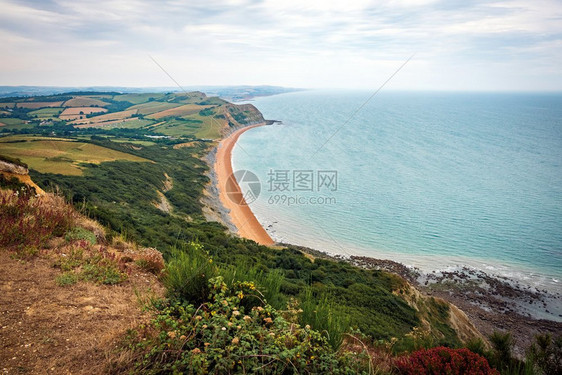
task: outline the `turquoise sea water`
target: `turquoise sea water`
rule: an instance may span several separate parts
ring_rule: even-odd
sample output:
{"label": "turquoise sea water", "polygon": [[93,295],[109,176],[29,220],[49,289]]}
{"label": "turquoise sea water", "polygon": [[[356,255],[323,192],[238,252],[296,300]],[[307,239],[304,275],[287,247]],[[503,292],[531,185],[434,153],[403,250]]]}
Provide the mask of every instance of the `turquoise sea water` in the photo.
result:
{"label": "turquoise sea water", "polygon": [[[307,246],[333,253],[349,255],[354,254],[391,259],[428,271],[466,265],[522,280],[534,285],[561,291],[562,269],[562,94],[401,93],[381,92],[349,121],[353,112],[371,95],[367,92],[307,91],[260,98],[252,102],[268,119],[282,120],[283,124],[252,129],[241,136],[233,153],[233,168],[253,171],[262,182],[261,194],[249,207],[275,240]],[[337,173],[337,188],[327,182]]]}

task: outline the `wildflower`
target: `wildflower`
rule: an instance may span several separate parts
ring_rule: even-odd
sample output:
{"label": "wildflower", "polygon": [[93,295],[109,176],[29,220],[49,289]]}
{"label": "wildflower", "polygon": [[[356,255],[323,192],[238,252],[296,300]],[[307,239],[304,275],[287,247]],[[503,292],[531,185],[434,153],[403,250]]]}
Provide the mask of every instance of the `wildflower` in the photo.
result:
{"label": "wildflower", "polygon": [[230,327],[232,327],[233,323],[231,322],[229,322],[226,324]]}
{"label": "wildflower", "polygon": [[275,333],[274,332],[270,332],[269,334],[271,337],[275,337]]}
{"label": "wildflower", "polygon": [[204,329],[206,329],[208,327],[205,323],[202,327]]}
{"label": "wildflower", "polygon": [[176,337],[176,333],[173,331],[169,331],[167,334],[168,337],[172,339],[174,339]]}
{"label": "wildflower", "polygon": [[272,319],[268,317],[269,318],[264,318],[264,322],[268,324],[270,324],[274,321]]}
{"label": "wildflower", "polygon": [[235,310],[236,311],[233,311],[232,315],[235,316],[239,316],[240,314],[240,312]]}
{"label": "wildflower", "polygon": [[240,330],[241,328],[240,324],[239,326],[238,324],[237,329]]}
{"label": "wildflower", "polygon": [[222,327],[221,329],[222,331],[226,331],[226,327]]}
{"label": "wildflower", "polygon": [[243,318],[243,319],[245,322],[249,322],[251,321],[251,317],[247,315],[246,314]]}
{"label": "wildflower", "polygon": [[186,340],[187,337],[185,335],[181,335],[180,338],[180,340]]}
{"label": "wildflower", "polygon": [[311,328],[310,325],[307,324],[305,327],[305,329],[309,330]]}
{"label": "wildflower", "polygon": [[234,337],[231,342],[235,345],[239,343],[239,339],[238,337]]}
{"label": "wildflower", "polygon": [[237,295],[239,299],[243,299],[244,295],[242,291],[240,291]]}
{"label": "wildflower", "polygon": [[259,306],[258,305],[257,310],[261,312],[262,311],[264,310],[263,307]]}
{"label": "wildflower", "polygon": [[196,315],[196,320],[202,320],[202,318],[199,314],[197,317]]}
{"label": "wildflower", "polygon": [[204,343],[205,348],[206,347],[211,345],[211,344],[207,342],[208,343]]}
{"label": "wildflower", "polygon": [[191,351],[193,354],[200,354],[201,352],[202,351],[198,348],[196,348]]}

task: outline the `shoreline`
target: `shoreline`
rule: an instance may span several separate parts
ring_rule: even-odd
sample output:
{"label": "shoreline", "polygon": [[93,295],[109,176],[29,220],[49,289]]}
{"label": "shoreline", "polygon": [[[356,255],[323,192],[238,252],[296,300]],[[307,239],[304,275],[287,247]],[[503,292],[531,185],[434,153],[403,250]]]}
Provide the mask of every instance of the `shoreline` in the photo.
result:
{"label": "shoreline", "polygon": [[[259,222],[250,208],[246,203],[238,183],[231,176],[233,172],[232,163],[232,151],[240,135],[253,128],[268,125],[265,122],[252,125],[236,130],[227,137],[221,140],[216,149],[213,167],[216,177],[219,200],[227,210],[231,222],[236,229],[239,236],[245,238],[250,239],[262,245],[271,246],[275,243]],[[230,197],[234,195],[240,197],[240,204],[233,201]],[[227,196],[227,189],[229,193]]]}
{"label": "shoreline", "polygon": [[381,270],[401,276],[423,294],[443,299],[461,309],[481,333],[487,336],[496,331],[511,332],[515,340],[514,353],[522,359],[535,335],[541,333],[547,333],[555,335],[562,331],[562,321],[553,316],[549,319],[536,316],[529,310],[525,309],[525,306],[536,309],[546,309],[548,303],[561,303],[562,295],[529,288],[509,280],[466,267],[449,272],[425,273],[414,267],[408,267],[401,263],[390,260],[357,255],[345,256],[287,243],[278,244],[298,250],[314,258],[327,259],[348,263],[363,269]]}

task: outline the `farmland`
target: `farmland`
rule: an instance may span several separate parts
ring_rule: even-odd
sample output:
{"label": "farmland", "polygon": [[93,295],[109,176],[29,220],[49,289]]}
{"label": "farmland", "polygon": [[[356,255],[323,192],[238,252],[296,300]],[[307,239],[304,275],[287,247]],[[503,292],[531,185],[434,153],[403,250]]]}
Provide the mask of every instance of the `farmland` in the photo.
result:
{"label": "farmland", "polygon": [[46,96],[3,98],[0,102],[0,134],[31,133],[31,129],[37,128],[37,133],[45,133],[49,126],[63,127],[67,133],[72,128],[77,130],[92,131],[97,128],[106,131],[123,129],[129,131],[133,130],[143,134],[150,133],[176,138],[187,137],[205,139],[218,139],[229,129],[263,121],[261,115],[252,117],[252,111],[259,114],[252,106],[247,110],[247,105],[236,106],[216,97],[207,97],[203,92],[196,92],[185,93],[127,93],[123,94],[115,92],[79,93],[69,93]]}
{"label": "farmland", "polygon": [[57,139],[26,137],[5,137],[0,139],[0,149],[2,154],[19,159],[28,165],[30,168],[42,173],[50,173],[68,175],[81,175],[84,168],[81,164],[86,163],[98,164],[102,162],[121,160],[140,162],[148,162],[148,160],[137,156],[99,146],[91,143],[81,142],[68,139]]}

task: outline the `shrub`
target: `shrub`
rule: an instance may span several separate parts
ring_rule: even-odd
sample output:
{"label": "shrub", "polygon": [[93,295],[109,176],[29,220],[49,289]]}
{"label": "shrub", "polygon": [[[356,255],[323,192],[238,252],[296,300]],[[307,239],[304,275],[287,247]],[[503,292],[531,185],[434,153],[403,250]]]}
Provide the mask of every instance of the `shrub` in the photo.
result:
{"label": "shrub", "polygon": [[84,240],[88,241],[92,245],[96,243],[96,235],[92,232],[88,230],[81,227],[75,227],[66,233],[65,238],[68,242],[79,240]]}
{"label": "shrub", "polygon": [[532,364],[534,368],[533,373],[540,374],[562,374],[562,335],[554,339],[548,334],[544,334],[535,336],[535,342],[530,347],[527,354],[527,362]]}
{"label": "shrub", "polygon": [[64,286],[73,284],[80,280],[88,281],[103,284],[117,284],[127,279],[127,275],[121,267],[123,265],[116,260],[116,256],[112,253],[108,252],[106,248],[101,247],[96,251],[88,241],[84,240],[80,240],[73,243],[59,259],[55,262],[55,266],[66,272],[56,278],[57,284]]}
{"label": "shrub", "polygon": [[350,328],[350,324],[346,314],[344,312],[337,309],[335,304],[325,295],[314,295],[311,288],[309,286],[301,298],[301,308],[303,311],[299,318],[299,322],[303,325],[310,325],[312,328],[321,332],[326,336],[328,341],[334,349],[338,348],[342,342],[343,336]]}
{"label": "shrub", "polygon": [[139,257],[135,262],[140,268],[148,272],[152,273],[156,275],[160,274],[165,267],[164,260],[161,253],[157,249],[151,248],[143,249]]}
{"label": "shrub", "polygon": [[255,283],[245,281],[241,282],[235,281],[229,288],[220,276],[209,280],[208,288],[210,292],[207,300],[197,307],[183,302],[168,301],[159,306],[158,314],[147,332],[157,332],[146,340],[138,338],[138,344],[131,347],[144,351],[134,370],[149,373],[181,373],[190,374],[211,373],[215,374],[242,373],[282,374],[289,373],[318,373],[349,374],[366,373],[365,369],[357,366],[362,362],[356,361],[347,353],[339,354],[332,350],[324,336],[317,331],[290,322],[284,318],[270,305],[264,304],[245,309],[243,302],[248,296],[256,293]]}
{"label": "shrub", "polygon": [[399,374],[412,375],[420,375],[429,374],[434,375],[447,374],[469,374],[473,375],[500,374],[490,367],[486,359],[472,352],[465,348],[459,349],[452,349],[444,347],[437,347],[430,349],[424,349],[414,352],[407,356],[397,359],[395,363]]}
{"label": "shrub", "polygon": [[75,284],[78,280],[78,279],[77,275],[72,272],[66,272],[56,277],[55,282],[60,286],[67,286]]}
{"label": "shrub", "polygon": [[65,203],[63,198],[58,196],[50,196],[36,197],[30,194],[15,192],[8,190],[0,190],[0,230],[0,246],[12,248],[23,248],[27,246],[38,247],[43,245],[47,239],[65,234],[72,225],[74,220],[74,212],[71,206]]}
{"label": "shrub", "polygon": [[210,292],[209,285],[209,279],[215,277],[218,273],[217,267],[213,264],[212,258],[205,252],[200,244],[192,242],[184,249],[172,248],[170,251],[170,257],[165,271],[165,275],[163,280],[168,292],[169,297],[196,304],[199,304],[206,300]]}

